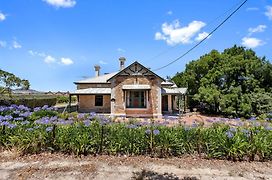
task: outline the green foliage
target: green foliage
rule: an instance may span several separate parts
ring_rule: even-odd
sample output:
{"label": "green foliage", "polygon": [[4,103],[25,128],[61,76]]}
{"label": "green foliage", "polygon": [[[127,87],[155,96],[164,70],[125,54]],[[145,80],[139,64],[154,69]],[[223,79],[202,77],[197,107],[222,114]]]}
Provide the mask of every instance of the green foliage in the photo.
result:
{"label": "green foliage", "polygon": [[0,105],[9,105],[13,104],[20,105],[24,105],[31,108],[37,107],[41,107],[45,105],[52,106],[54,106],[55,105],[57,100],[55,96],[47,95],[21,95],[9,97],[10,96],[4,96],[4,95],[0,97]]}
{"label": "green foliage", "polygon": [[0,94],[9,94],[11,93],[11,89],[15,87],[20,87],[24,89],[29,89],[30,85],[29,81],[24,79],[21,79],[13,74],[0,69]]}
{"label": "green foliage", "polygon": [[50,117],[57,116],[58,114],[56,111],[46,110],[47,109],[43,110],[43,109],[32,113],[30,117],[28,118],[33,121],[34,120],[41,119],[39,118],[46,117]]}
{"label": "green foliage", "polygon": [[[135,128],[128,128],[126,123],[116,124],[100,125],[97,121],[93,121],[89,126],[85,126],[83,122],[77,122],[73,125],[57,125],[53,131],[46,132],[47,125],[41,125],[37,128],[32,124],[25,126],[17,127],[13,129],[6,129],[4,138],[3,134],[0,135],[0,145],[10,148],[16,148],[24,153],[38,153],[44,151],[57,151],[65,153],[80,155],[95,154],[101,153],[115,155],[119,154],[134,155],[149,155],[162,157],[169,156],[179,156],[185,154],[201,154],[208,158],[214,158],[234,160],[256,160],[256,158],[260,160],[271,160],[272,156],[272,131],[264,129],[263,127],[254,127],[248,128],[242,127],[236,128],[231,137],[226,134],[230,131],[230,127],[226,125],[218,125],[208,128],[199,127],[195,128],[186,128],[181,126],[171,127],[162,126],[158,127],[154,126],[153,128],[159,130],[160,134],[147,134],[146,131],[152,127],[142,126]],[[34,128],[30,132],[25,129],[30,127]]]}
{"label": "green foliage", "polygon": [[258,58],[254,51],[246,49],[243,47],[239,47],[235,46],[225,50],[221,53],[213,49],[210,53],[200,57],[197,61],[193,61],[186,65],[185,71],[177,74],[173,77],[173,81],[180,87],[188,87],[188,91],[189,97],[193,97],[189,102],[189,106],[192,108],[196,106],[207,112],[224,114],[228,116],[238,116],[249,117],[252,115],[259,115],[271,112],[272,110],[272,64],[264,58]]}
{"label": "green foliage", "polygon": [[[57,103],[69,103],[69,96],[57,96]],[[77,101],[77,97],[76,96],[72,96],[71,98],[71,102],[76,102]]]}
{"label": "green foliage", "polygon": [[[59,152],[79,155],[98,154],[121,155],[148,155],[157,157],[176,156],[180,156],[186,154],[196,154],[208,158],[213,158],[235,160],[272,160],[272,125],[270,122],[271,114],[264,115],[262,119],[251,118],[247,123],[236,118],[236,122],[230,121],[235,125],[230,125],[226,123],[227,118],[223,118],[220,122],[215,123],[211,126],[205,127],[201,124],[194,124],[190,126],[186,126],[179,124],[172,119],[167,120],[163,123],[152,120],[139,122],[134,119],[126,123],[113,123],[108,117],[91,113],[85,114],[72,113],[60,114],[53,110],[53,108],[47,106],[36,108],[32,110],[24,106],[19,106],[13,105],[8,107],[0,106],[0,149],[10,149],[15,148],[24,154],[45,152]],[[173,124],[167,124],[170,120]]]}

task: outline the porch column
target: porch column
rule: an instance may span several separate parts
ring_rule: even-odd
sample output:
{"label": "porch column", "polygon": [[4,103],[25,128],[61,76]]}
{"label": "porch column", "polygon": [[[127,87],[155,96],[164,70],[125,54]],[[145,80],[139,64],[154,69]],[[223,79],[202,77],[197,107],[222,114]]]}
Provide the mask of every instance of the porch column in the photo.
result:
{"label": "porch column", "polygon": [[68,111],[70,114],[71,110],[71,94],[69,94],[69,101],[68,105],[69,111]]}
{"label": "porch column", "polygon": [[111,112],[111,116],[114,117],[115,115],[115,101],[116,101],[115,97],[116,99],[115,94],[115,89],[111,87],[111,101],[110,99],[111,106],[110,110]]}
{"label": "porch column", "polygon": [[174,97],[173,104],[174,102],[173,107],[173,108],[175,111],[179,108],[177,106],[177,102],[178,98],[177,95],[172,96]]}
{"label": "porch column", "polygon": [[168,112],[171,113],[172,113],[172,95],[168,95]]}

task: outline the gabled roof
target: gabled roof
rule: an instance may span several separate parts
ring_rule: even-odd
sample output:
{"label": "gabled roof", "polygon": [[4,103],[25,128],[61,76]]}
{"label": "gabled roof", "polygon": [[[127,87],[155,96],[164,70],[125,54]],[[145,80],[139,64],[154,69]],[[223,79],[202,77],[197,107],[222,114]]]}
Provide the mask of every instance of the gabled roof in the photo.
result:
{"label": "gabled roof", "polygon": [[180,94],[184,94],[183,95],[187,93],[187,88],[162,88],[162,89],[161,93],[164,94],[171,94],[175,95],[176,93],[176,95]]}
{"label": "gabled roof", "polygon": [[95,77],[88,78],[86,79],[74,82],[76,84],[84,84],[88,83],[86,84],[93,83],[108,83],[108,79],[112,77],[119,72],[113,72],[115,73],[111,73]]}
{"label": "gabled roof", "polygon": [[136,61],[130,65],[117,73],[108,79],[108,81],[109,81],[119,75],[153,75],[157,77],[163,81],[166,81],[161,77],[159,76],[155,73],[138,62]]}

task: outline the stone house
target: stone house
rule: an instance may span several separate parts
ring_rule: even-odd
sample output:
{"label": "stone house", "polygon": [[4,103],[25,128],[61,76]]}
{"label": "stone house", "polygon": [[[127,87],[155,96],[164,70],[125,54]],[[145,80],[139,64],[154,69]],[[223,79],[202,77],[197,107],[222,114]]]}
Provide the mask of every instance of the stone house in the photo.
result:
{"label": "stone house", "polygon": [[187,89],[185,88],[179,88],[173,83],[165,80],[138,62],[136,61],[125,68],[125,58],[119,58],[120,64],[120,68],[118,72],[100,75],[100,66],[96,65],[95,68],[95,77],[89,78],[74,82],[77,86],[77,90],[69,95],[76,95],[78,99],[78,112],[84,112],[109,113],[113,116],[140,117],[161,117],[163,113],[173,113],[185,108],[185,104],[186,100],[185,96]]}

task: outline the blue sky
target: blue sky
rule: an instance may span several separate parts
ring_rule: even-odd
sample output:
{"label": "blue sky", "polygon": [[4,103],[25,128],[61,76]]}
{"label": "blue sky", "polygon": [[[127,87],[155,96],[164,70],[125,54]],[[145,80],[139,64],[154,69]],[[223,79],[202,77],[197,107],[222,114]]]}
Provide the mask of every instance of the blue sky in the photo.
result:
{"label": "blue sky", "polygon": [[[210,0],[206,1],[192,0],[188,1],[174,0],[158,0],[154,1],[134,0],[49,0],[0,0],[0,68],[13,73],[22,78],[28,79],[33,89],[45,91],[70,91],[75,89],[74,81],[79,80],[86,76],[94,76],[94,64],[101,64],[101,73],[116,72],[119,68],[118,57],[123,56],[127,58],[126,65],[128,65],[136,60],[153,69],[159,68],[182,54],[194,45],[224,19],[241,1],[235,0]],[[206,41],[193,51],[179,61],[168,67],[156,72],[163,77],[172,76],[185,69],[185,64],[192,60],[198,59],[202,55],[214,49],[221,51],[236,44],[245,46],[256,51],[258,56],[266,56],[271,62],[272,48],[271,36],[272,32],[272,0],[249,0],[235,15]]]}

